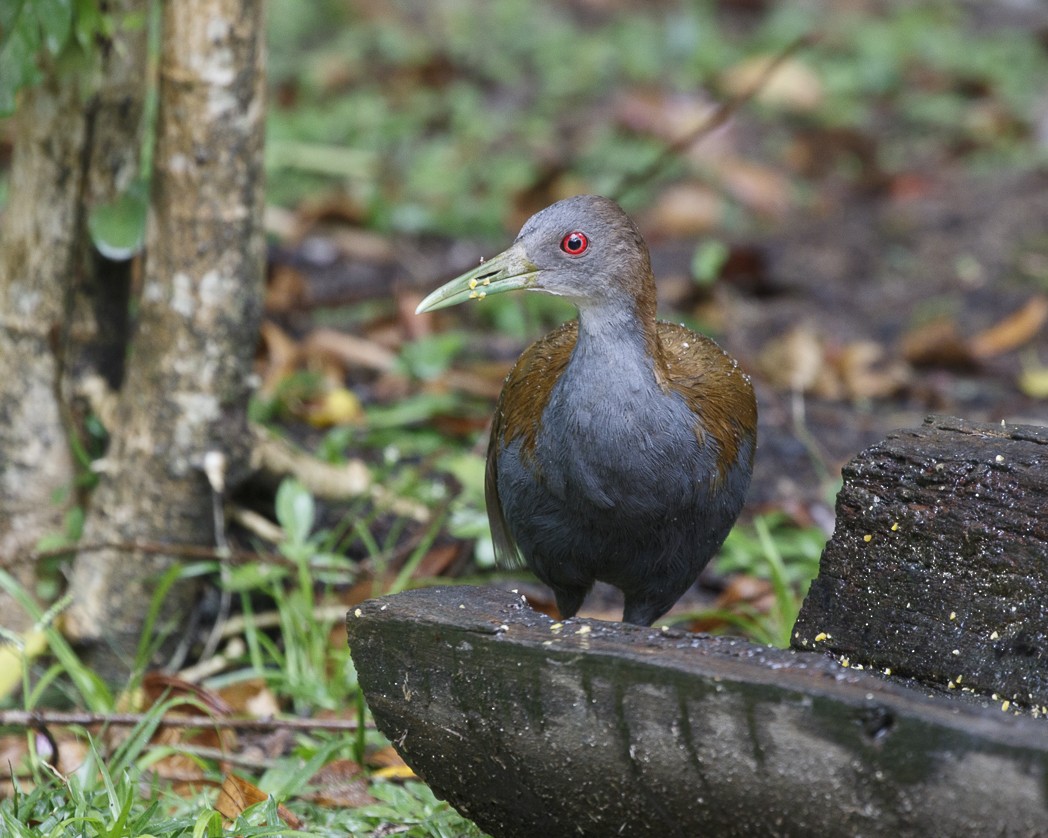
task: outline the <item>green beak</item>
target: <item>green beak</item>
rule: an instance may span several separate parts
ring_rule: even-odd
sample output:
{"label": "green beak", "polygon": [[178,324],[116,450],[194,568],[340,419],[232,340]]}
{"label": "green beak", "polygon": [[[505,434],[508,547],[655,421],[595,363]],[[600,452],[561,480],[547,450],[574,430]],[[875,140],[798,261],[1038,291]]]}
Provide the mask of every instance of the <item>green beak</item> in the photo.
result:
{"label": "green beak", "polygon": [[425,298],[417,307],[416,314],[456,305],[471,299],[482,299],[486,296],[513,290],[532,288],[541,270],[527,256],[522,244],[518,242],[497,256],[441,286]]}

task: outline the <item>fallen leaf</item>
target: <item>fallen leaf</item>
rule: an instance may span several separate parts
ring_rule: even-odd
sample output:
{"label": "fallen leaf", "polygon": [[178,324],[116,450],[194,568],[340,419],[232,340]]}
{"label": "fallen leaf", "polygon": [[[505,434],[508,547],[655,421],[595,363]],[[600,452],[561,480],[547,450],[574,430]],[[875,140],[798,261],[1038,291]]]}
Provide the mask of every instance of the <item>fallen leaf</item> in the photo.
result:
{"label": "fallen leaf", "polygon": [[313,791],[299,796],[330,808],[357,808],[378,802],[370,793],[367,781],[364,777],[362,767],[354,761],[346,759],[338,759],[327,764],[317,771],[309,781]]}
{"label": "fallen leaf", "polygon": [[[823,102],[824,92],[822,81],[812,68],[797,58],[789,58],[781,63],[765,81],[754,97],[758,102],[791,111],[804,112],[815,110]],[[761,55],[749,58],[729,68],[720,77],[721,87],[733,96],[744,95],[757,85],[771,64],[778,59],[776,55]]]}
{"label": "fallen leaf", "polygon": [[846,345],[831,361],[833,369],[847,395],[853,399],[868,399],[888,397],[898,392],[907,382],[910,376],[908,366],[898,362],[884,362],[884,347],[873,341],[855,341]]}
{"label": "fallen leaf", "polygon": [[345,370],[362,368],[380,372],[388,372],[396,368],[398,355],[376,341],[326,327],[321,327],[313,330],[303,341],[302,350],[307,356],[327,356],[338,361]]}
{"label": "fallen leaf", "polygon": [[[716,101],[704,93],[667,93],[661,90],[634,90],[618,98],[615,105],[615,116],[620,125],[634,132],[653,136],[668,143],[676,142],[692,133],[708,119],[717,107]],[[707,157],[725,152],[725,129],[721,128],[709,134],[697,139],[694,148]]]}
{"label": "fallen leaf", "polygon": [[723,221],[725,206],[725,199],[713,189],[703,184],[693,182],[677,184],[666,189],[656,200],[644,219],[644,228],[659,236],[674,237],[693,236],[708,232]]}
{"label": "fallen leaf", "polygon": [[266,320],[261,325],[260,330],[264,352],[264,359],[262,363],[260,394],[270,396],[276,391],[280,383],[298,367],[300,360],[299,344],[282,329],[271,321]]}
{"label": "fallen leaf", "polygon": [[307,408],[305,418],[313,427],[322,428],[354,424],[359,424],[364,418],[363,408],[357,396],[350,390],[344,387],[334,387],[325,392],[319,401],[310,404]]}
{"label": "fallen leaf", "polygon": [[732,197],[744,206],[761,214],[774,217],[783,216],[791,207],[791,183],[789,178],[782,173],[768,166],[733,155],[726,155],[718,161],[716,173],[719,182]]}
{"label": "fallen leaf", "polygon": [[266,283],[264,298],[264,309],[267,314],[282,314],[297,310],[303,307],[308,297],[308,292],[306,280],[302,273],[296,268],[283,264],[276,264],[272,268]]}
{"label": "fallen leaf", "polygon": [[971,338],[968,345],[973,356],[982,359],[993,357],[1013,350],[1027,343],[1037,335],[1048,319],[1048,296],[1040,294],[1030,298],[1022,308]]}
{"label": "fallen leaf", "polygon": [[1026,363],[1018,378],[1018,386],[1025,395],[1039,399],[1048,399],[1048,366],[1032,363]]}
{"label": "fallen leaf", "polygon": [[793,392],[808,392],[813,388],[825,365],[825,356],[822,340],[810,326],[800,325],[785,334],[767,341],[758,358],[758,364],[767,378],[774,386]]}
{"label": "fallen leaf", "polygon": [[20,688],[23,682],[23,668],[46,650],[48,646],[46,631],[39,628],[31,628],[18,638],[19,646],[7,640],[0,640],[0,697],[8,697]]}
{"label": "fallen leaf", "polygon": [[[266,800],[268,795],[252,783],[234,774],[227,774],[220,788],[215,807],[227,820],[233,821],[251,806]],[[301,829],[304,825],[301,819],[287,809],[282,804],[278,804],[277,809],[279,817],[292,829]]]}
{"label": "fallen leaf", "polygon": [[392,746],[385,746],[369,753],[367,759],[368,764],[377,769],[373,772],[373,776],[386,779],[399,780],[413,779],[416,775]]}
{"label": "fallen leaf", "polygon": [[218,691],[221,698],[228,703],[235,715],[241,715],[251,718],[268,718],[278,715],[282,709],[276,696],[263,678],[253,678],[234,682],[223,687]]}
{"label": "fallen leaf", "polygon": [[398,780],[402,781],[407,780],[417,779],[417,776],[410,767],[405,764],[400,766],[391,766],[373,771],[373,777],[389,780]]}
{"label": "fallen leaf", "polygon": [[976,366],[976,360],[971,351],[969,344],[961,336],[954,321],[947,318],[939,318],[928,322],[902,336],[901,351],[904,358],[913,365],[921,367],[938,367],[957,370],[970,370]]}

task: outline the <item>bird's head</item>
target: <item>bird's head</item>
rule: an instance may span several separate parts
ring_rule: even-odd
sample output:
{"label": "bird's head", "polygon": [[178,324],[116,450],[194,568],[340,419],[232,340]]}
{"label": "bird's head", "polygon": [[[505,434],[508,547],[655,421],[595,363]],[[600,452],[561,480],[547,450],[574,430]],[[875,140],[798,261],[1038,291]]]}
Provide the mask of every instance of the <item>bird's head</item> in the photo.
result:
{"label": "bird's head", "polygon": [[603,197],[587,195],[562,200],[538,212],[525,223],[514,243],[505,251],[442,286],[425,298],[416,309],[418,313],[455,305],[468,300],[519,289],[539,291],[566,298],[581,310],[592,307],[636,305],[641,299],[654,304],[654,288],[647,246],[635,224],[614,201]]}

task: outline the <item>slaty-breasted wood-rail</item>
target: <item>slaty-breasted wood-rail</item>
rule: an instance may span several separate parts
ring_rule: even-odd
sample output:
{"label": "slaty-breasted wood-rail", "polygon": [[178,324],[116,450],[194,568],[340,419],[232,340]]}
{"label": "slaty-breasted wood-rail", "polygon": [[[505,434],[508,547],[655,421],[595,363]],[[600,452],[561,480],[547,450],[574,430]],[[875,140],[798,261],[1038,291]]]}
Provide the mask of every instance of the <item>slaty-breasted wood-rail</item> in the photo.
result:
{"label": "slaty-breasted wood-rail", "polygon": [[576,305],[579,316],[527,348],[507,377],[496,408],[487,456],[486,500],[497,557],[503,561],[522,559],[554,592],[562,617],[574,616],[597,579],[623,591],[625,622],[648,626],[665,614],[694,581],[721,545],[740,512],[751,475],[756,442],[756,403],[751,383],[735,361],[706,336],[656,318],[656,292],[647,246],[634,223],[613,200],[595,196],[579,196],[555,203],[529,219],[510,248],[431,293],[418,307],[419,313],[519,288],[561,296]]}

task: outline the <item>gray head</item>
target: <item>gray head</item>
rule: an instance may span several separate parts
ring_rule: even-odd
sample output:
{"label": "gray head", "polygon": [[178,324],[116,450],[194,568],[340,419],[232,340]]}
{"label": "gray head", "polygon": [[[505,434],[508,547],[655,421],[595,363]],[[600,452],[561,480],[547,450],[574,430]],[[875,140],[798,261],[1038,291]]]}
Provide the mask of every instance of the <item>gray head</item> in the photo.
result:
{"label": "gray head", "polygon": [[562,200],[538,212],[525,223],[513,245],[504,252],[439,288],[419,304],[418,312],[454,305],[466,300],[517,289],[534,290],[565,297],[582,309],[610,304],[653,309],[655,293],[647,247],[637,227],[615,202],[600,196],[585,195]]}

